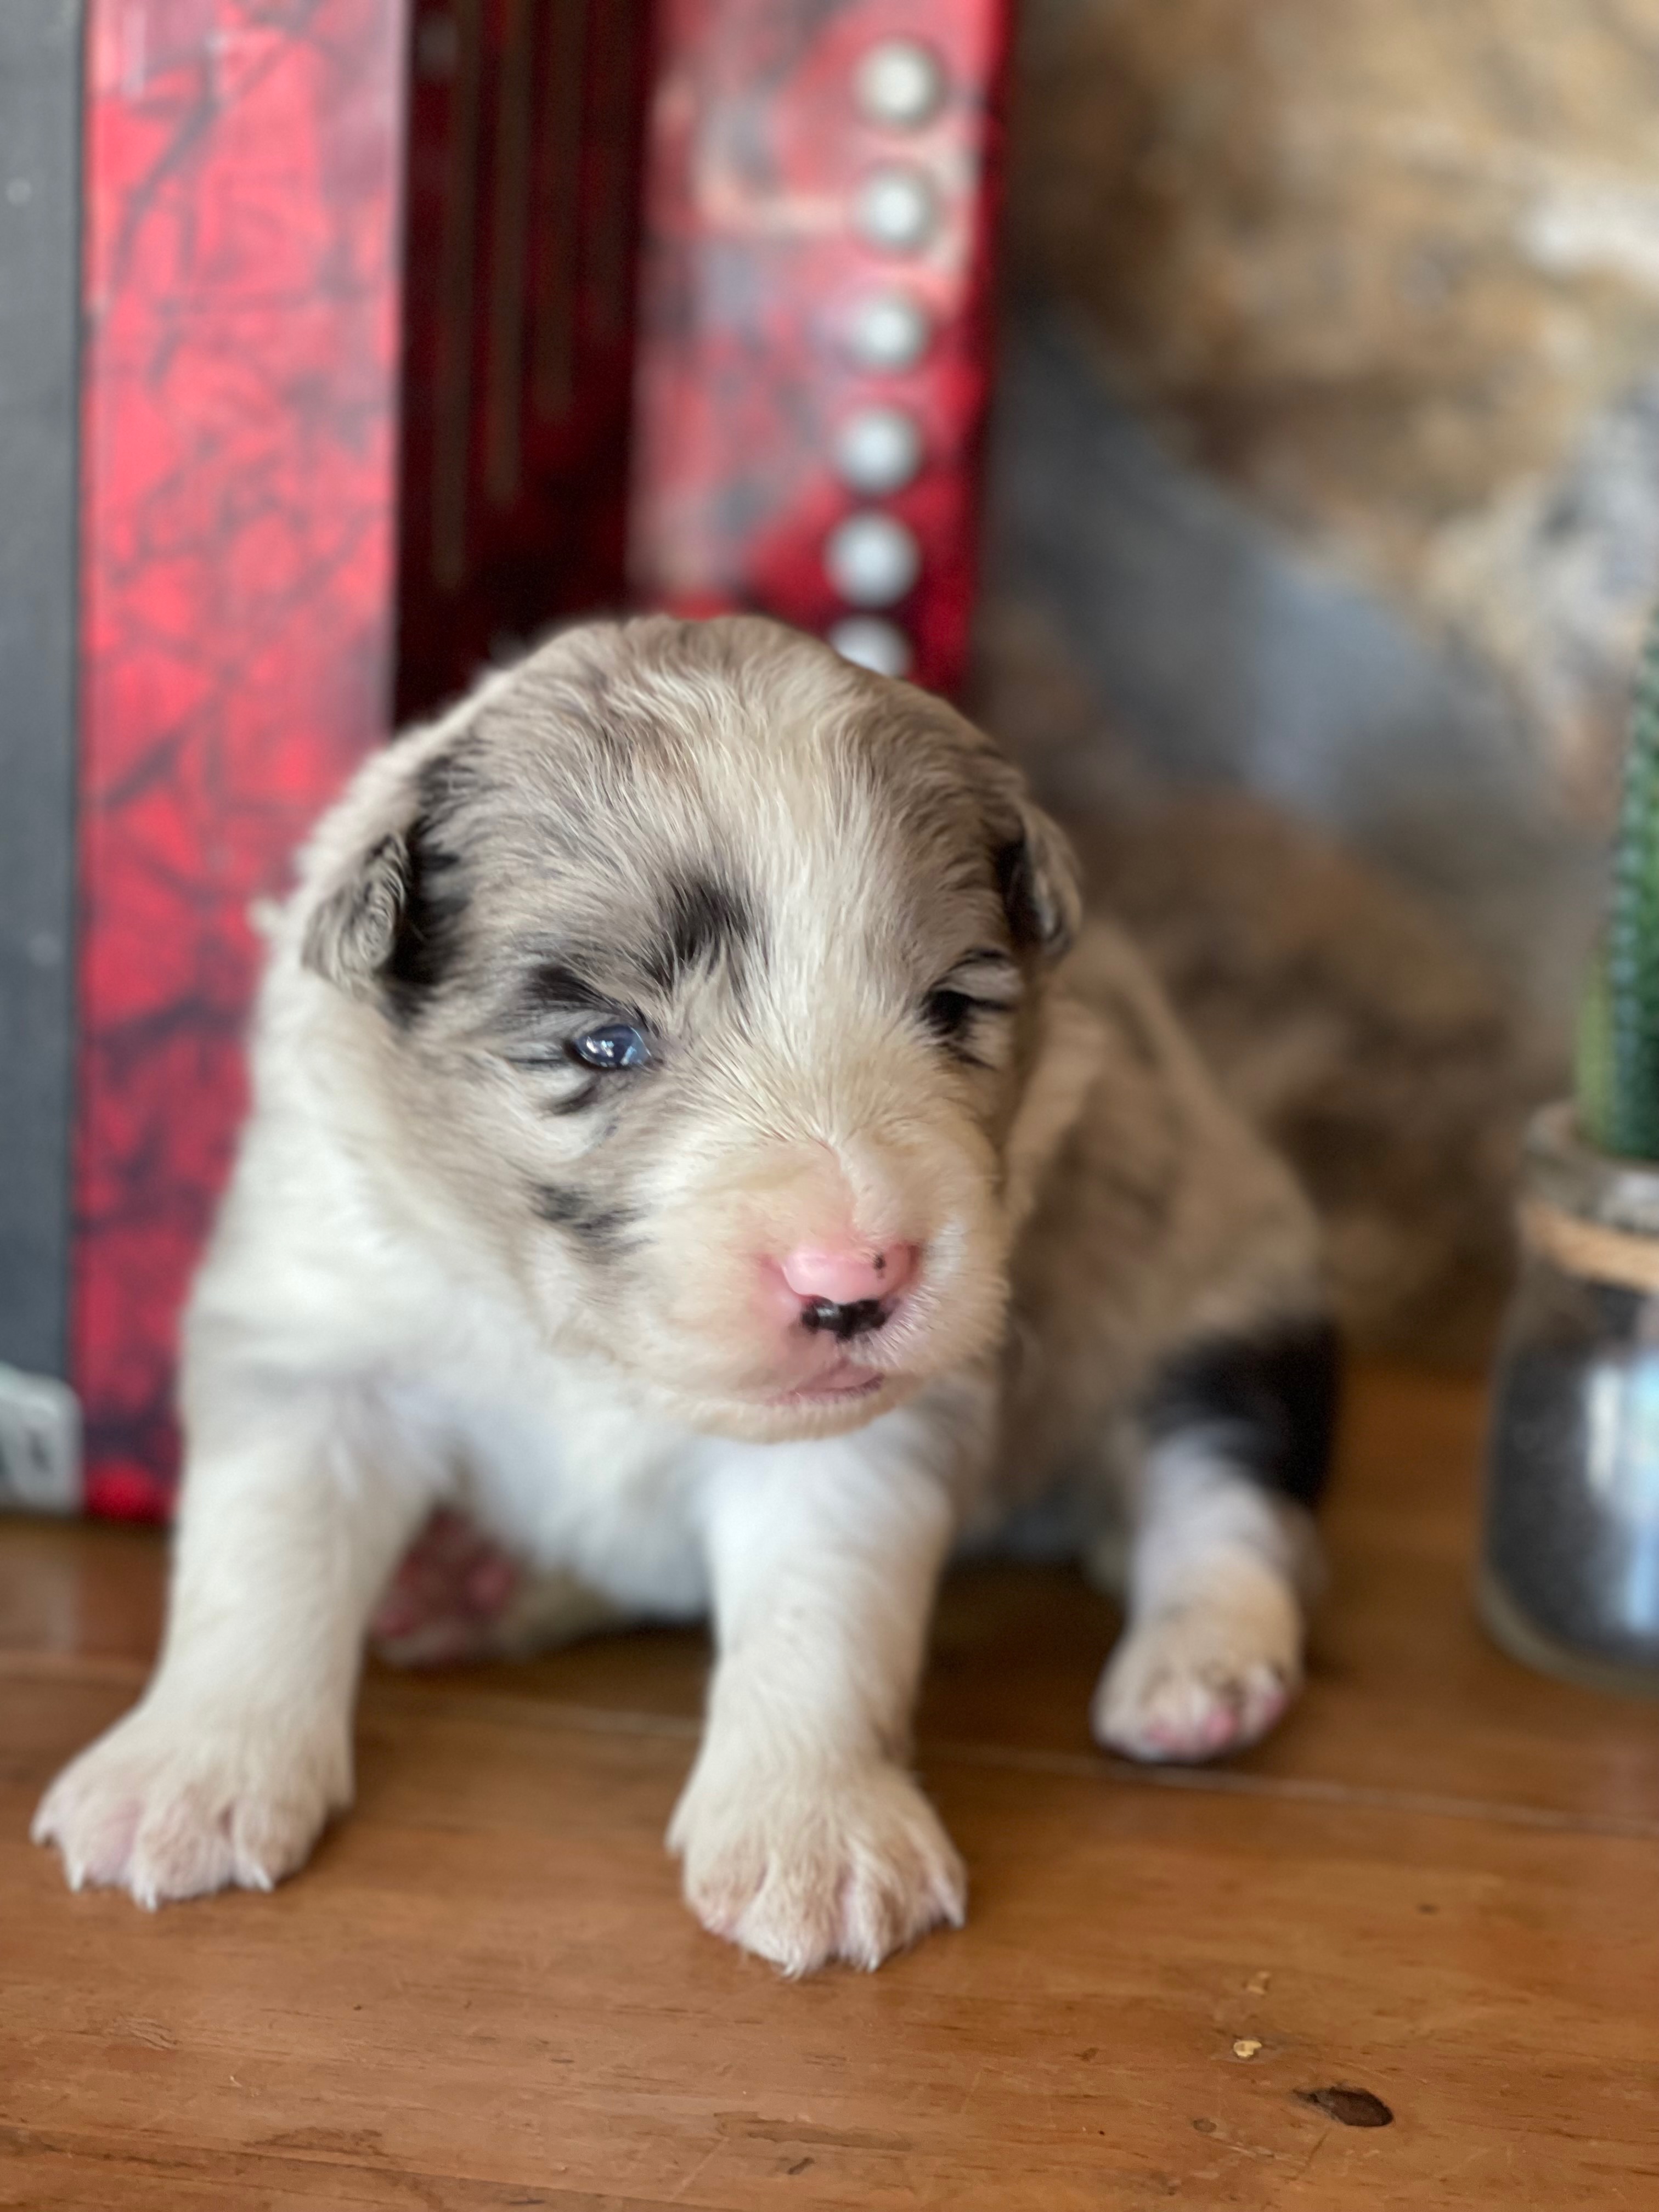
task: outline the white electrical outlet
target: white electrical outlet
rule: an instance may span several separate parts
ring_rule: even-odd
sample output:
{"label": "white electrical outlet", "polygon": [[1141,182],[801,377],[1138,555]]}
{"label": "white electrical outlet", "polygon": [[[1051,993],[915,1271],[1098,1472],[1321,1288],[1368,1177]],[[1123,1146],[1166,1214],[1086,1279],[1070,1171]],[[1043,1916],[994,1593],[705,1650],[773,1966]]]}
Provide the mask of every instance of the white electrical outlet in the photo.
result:
{"label": "white electrical outlet", "polygon": [[80,1510],[82,1500],[80,1409],[73,1389],[58,1379],[30,1374],[0,1364],[0,1510],[71,1514]]}

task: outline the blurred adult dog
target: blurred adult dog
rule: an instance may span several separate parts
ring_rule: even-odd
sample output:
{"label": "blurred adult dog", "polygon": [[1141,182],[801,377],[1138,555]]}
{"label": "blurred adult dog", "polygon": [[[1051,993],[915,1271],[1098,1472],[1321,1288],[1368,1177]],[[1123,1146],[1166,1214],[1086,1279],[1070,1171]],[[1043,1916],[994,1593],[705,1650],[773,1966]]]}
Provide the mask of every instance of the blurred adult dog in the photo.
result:
{"label": "blurred adult dog", "polygon": [[34,1826],[62,1850],[70,1882],[123,1886],[144,1905],[287,1875],[351,1792],[352,1707],[366,1624],[400,1555],[435,1504],[453,1504],[535,1568],[535,1626],[548,1636],[625,1618],[714,1616],[720,1650],[702,1748],[670,1828],[691,1906],[708,1927],[799,1973],[839,1957],[866,1966],[964,1909],[963,1865],[905,1765],[908,1726],[937,1577],[955,1541],[1060,1492],[1091,1554],[1126,1564],[1127,1625],[1094,1700],[1098,1737],[1139,1758],[1200,1759],[1252,1741],[1280,1714],[1298,1680],[1308,1516],[1325,1467],[1334,1375],[1313,1219],[1287,1173],[1224,1104],[1123,938],[1081,919],[1071,855],[1009,764],[948,706],[763,620],[650,620],[571,630],[372,761],[314,836],[274,936],[253,1044],[254,1111],[188,1318],[182,1396],[189,1443],[168,1631],[143,1703],[57,1779]]}

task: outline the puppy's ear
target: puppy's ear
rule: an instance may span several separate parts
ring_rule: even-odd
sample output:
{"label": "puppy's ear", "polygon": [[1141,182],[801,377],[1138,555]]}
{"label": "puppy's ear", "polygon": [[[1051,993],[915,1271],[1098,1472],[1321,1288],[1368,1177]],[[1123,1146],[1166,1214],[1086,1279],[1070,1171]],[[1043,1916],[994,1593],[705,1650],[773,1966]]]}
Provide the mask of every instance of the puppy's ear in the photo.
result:
{"label": "puppy's ear", "polygon": [[307,872],[313,889],[302,943],[303,964],[352,996],[377,995],[400,1024],[412,1020],[451,976],[464,956],[468,898],[464,816],[484,786],[476,758],[465,742],[450,738],[441,748],[411,758],[397,740],[370,762],[341,816],[325,822]]}
{"label": "puppy's ear", "polygon": [[1030,799],[1023,777],[1010,763],[993,755],[984,763],[989,790],[993,855],[999,884],[1016,944],[1048,959],[1058,959],[1073,943],[1083,916],[1079,869],[1069,842],[1057,823]]}
{"label": "puppy's ear", "polygon": [[998,847],[994,856],[999,882],[1016,942],[1051,959],[1058,959],[1073,943],[1083,916],[1078,867],[1067,839],[1048,816],[1032,804],[1023,809],[1020,835]]}
{"label": "puppy's ear", "polygon": [[324,893],[307,920],[301,954],[305,966],[353,996],[365,996],[390,963],[408,910],[414,872],[408,833],[403,830],[388,830],[347,866]]}

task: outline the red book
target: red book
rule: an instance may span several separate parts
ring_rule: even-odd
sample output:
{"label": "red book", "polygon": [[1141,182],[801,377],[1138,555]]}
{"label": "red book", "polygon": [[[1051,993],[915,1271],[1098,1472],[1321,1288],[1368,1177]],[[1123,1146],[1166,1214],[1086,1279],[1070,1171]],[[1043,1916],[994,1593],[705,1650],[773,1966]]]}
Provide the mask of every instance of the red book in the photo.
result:
{"label": "red book", "polygon": [[[291,852],[366,749],[560,617],[637,599],[698,611],[756,605],[834,637],[849,652],[948,689],[961,672],[971,598],[974,495],[988,371],[988,304],[1006,0],[328,0],[276,12],[247,0],[88,0],[86,82],[81,489],[77,1066],[69,1283],[70,1372],[85,1419],[86,1504],[103,1513],[164,1512],[177,1464],[171,1395],[178,1316],[244,1108],[242,1036],[258,956],[250,906],[284,888]],[[6,1361],[28,1364],[0,1337],[0,1495],[4,1490]]]}
{"label": "red book", "polygon": [[319,0],[296,19],[238,0],[91,0],[88,41],[80,794],[80,1069],[74,1180],[70,1371],[84,1411],[88,1507],[127,1515],[162,1510],[174,1468],[171,1376],[179,1308],[225,1173],[244,1100],[241,1040],[257,959],[249,904],[282,887],[289,852],[386,724],[392,582],[404,11],[395,0]]}

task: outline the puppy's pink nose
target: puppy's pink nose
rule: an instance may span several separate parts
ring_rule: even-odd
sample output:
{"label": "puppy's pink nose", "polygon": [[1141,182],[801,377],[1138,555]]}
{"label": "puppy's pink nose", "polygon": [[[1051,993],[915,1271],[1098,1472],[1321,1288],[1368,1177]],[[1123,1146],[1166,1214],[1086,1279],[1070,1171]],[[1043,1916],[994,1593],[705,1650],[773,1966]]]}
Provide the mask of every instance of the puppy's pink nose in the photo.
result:
{"label": "puppy's pink nose", "polygon": [[917,1247],[906,1243],[896,1243],[875,1250],[841,1247],[803,1247],[788,1255],[781,1263],[783,1277],[790,1290],[803,1299],[844,1306],[890,1297],[904,1289],[915,1276],[917,1257]]}

